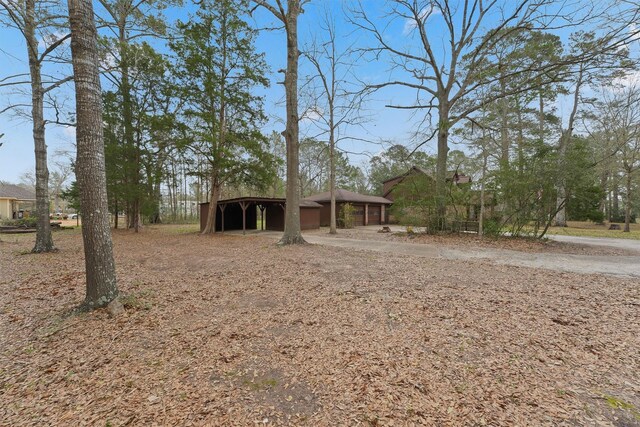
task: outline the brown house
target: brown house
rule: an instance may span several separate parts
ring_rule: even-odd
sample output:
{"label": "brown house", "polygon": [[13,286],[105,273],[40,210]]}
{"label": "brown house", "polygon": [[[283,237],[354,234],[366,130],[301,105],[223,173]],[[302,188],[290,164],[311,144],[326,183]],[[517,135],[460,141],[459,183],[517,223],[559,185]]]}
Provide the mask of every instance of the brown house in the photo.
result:
{"label": "brown house", "polygon": [[[393,201],[383,197],[365,195],[341,189],[336,189],[336,216],[340,218],[340,213],[344,204],[349,203],[355,208],[355,225],[378,225],[387,223],[388,207]],[[320,213],[320,226],[329,226],[331,213],[330,206],[331,197],[329,192],[324,192],[306,198],[305,200],[315,202],[321,204]]]}
{"label": "brown house", "polygon": [[[383,183],[383,197],[393,201],[395,200],[394,191],[398,185],[415,176],[425,177],[433,181],[435,186],[435,179],[429,171],[417,166],[414,166],[406,172],[402,174],[386,180]],[[471,177],[458,172],[459,171],[447,171],[446,182],[452,182],[456,185],[471,183]]]}
{"label": "brown house", "polygon": [[[218,211],[216,217],[216,231],[247,230],[257,230],[259,226],[262,230],[284,231],[286,198],[240,197],[231,199],[219,200],[218,205]],[[300,221],[302,230],[320,228],[320,211],[321,205],[307,200],[300,200]],[[209,207],[209,203],[200,203],[200,232],[205,229]]]}

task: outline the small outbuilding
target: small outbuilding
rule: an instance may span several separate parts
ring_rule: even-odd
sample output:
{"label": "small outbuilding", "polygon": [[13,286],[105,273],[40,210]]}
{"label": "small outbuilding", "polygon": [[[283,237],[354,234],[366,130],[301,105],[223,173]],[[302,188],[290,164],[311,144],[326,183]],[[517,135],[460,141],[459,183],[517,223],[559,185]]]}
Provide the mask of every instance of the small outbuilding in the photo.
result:
{"label": "small outbuilding", "polygon": [[[217,201],[218,211],[216,217],[216,230],[221,232],[235,230],[263,230],[284,231],[286,198],[242,197]],[[321,205],[311,201],[302,199],[300,203],[300,221],[302,230],[315,229],[320,228],[320,213]],[[203,231],[206,225],[209,203],[200,203],[200,230]]]}
{"label": "small outbuilding", "polygon": [[[367,225],[378,225],[387,223],[388,213],[388,208],[392,201],[384,197],[365,195],[342,189],[336,189],[336,216],[339,218],[343,206],[348,203],[354,207],[355,211],[354,225],[358,226]],[[331,204],[331,196],[330,192],[323,192],[306,198],[305,200],[315,202],[321,205],[320,212],[320,226],[330,226]]]}

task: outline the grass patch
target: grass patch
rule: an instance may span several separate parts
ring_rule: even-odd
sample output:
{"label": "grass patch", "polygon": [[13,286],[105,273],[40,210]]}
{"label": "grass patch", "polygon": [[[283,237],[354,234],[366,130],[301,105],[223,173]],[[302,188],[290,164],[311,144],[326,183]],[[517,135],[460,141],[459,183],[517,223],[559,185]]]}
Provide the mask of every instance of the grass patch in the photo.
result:
{"label": "grass patch", "polygon": [[151,302],[146,299],[153,293],[149,291],[141,291],[137,293],[133,293],[126,295],[121,295],[119,298],[121,302],[125,309],[144,310],[151,310],[152,306]]}
{"label": "grass patch", "polygon": [[[547,232],[547,234],[554,235],[561,235],[583,237],[617,238],[624,239],[640,240],[640,224],[630,224],[630,232],[624,232],[621,230],[609,230],[609,223],[602,225],[600,225],[590,222],[569,221],[567,227],[550,227]],[[623,228],[624,224],[617,223]]]}
{"label": "grass patch", "polygon": [[199,232],[201,226],[197,223],[191,223],[187,224],[172,224],[162,225],[157,228],[161,228],[163,233],[174,235],[188,234],[195,233]]}
{"label": "grass patch", "polygon": [[632,404],[622,400],[614,396],[603,393],[602,396],[610,407],[616,409],[624,410],[629,412],[638,420],[640,420],[640,411]]}
{"label": "grass patch", "polygon": [[260,391],[270,389],[275,387],[278,385],[278,381],[273,378],[265,378],[261,379],[257,379],[253,381],[245,378],[242,382],[243,385],[248,387],[254,391]]}

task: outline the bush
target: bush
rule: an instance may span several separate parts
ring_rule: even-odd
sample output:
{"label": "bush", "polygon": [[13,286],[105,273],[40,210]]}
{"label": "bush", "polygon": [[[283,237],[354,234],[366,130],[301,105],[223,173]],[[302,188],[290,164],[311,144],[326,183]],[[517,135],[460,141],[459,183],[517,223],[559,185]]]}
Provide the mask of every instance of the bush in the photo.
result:
{"label": "bush", "polygon": [[35,228],[37,223],[37,218],[33,217],[34,218],[25,218],[13,220],[14,219],[9,219],[2,221],[2,225],[9,226],[20,227],[31,228]]}
{"label": "bush", "polygon": [[355,218],[355,210],[354,206],[349,203],[345,203],[340,210],[339,215],[337,221],[338,227],[347,229],[354,228]]}
{"label": "bush", "polygon": [[[624,212],[622,212],[612,215],[610,222],[619,223],[624,223],[625,221],[625,216]],[[636,221],[636,215],[633,213],[631,213],[630,218],[630,223],[635,223]]]}
{"label": "bush", "polygon": [[493,219],[486,219],[483,223],[483,234],[486,236],[497,237],[501,235],[502,231],[500,221]]}
{"label": "bush", "polygon": [[595,211],[591,212],[587,215],[587,219],[597,224],[603,224],[605,217],[604,213],[603,212],[598,210],[599,211]]}

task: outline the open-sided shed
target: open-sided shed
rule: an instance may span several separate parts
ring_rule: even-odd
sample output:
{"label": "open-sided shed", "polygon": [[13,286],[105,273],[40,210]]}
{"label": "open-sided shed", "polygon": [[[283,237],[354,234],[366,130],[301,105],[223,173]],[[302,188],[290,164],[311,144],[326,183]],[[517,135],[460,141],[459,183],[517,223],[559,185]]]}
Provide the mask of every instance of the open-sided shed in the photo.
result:
{"label": "open-sided shed", "polygon": [[[259,226],[262,230],[284,231],[286,198],[248,197],[236,198],[218,201],[218,211],[216,217],[216,231],[247,230],[257,230]],[[320,228],[320,204],[307,200],[300,200],[300,214],[301,230]],[[210,203],[200,203],[200,230],[203,231],[205,227]]]}

